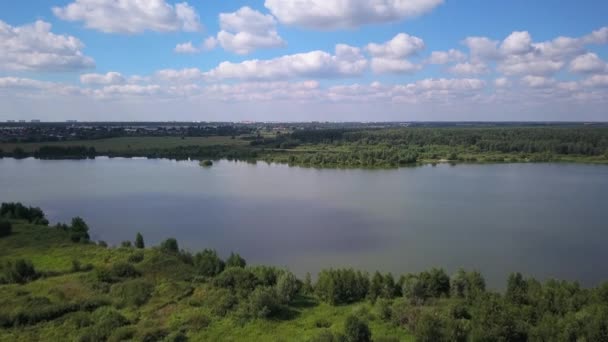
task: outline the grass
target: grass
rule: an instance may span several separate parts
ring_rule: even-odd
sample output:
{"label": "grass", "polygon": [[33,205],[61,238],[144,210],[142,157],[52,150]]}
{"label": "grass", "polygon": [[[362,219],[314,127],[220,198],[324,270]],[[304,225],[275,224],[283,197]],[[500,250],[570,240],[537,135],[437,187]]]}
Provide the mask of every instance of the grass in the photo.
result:
{"label": "grass", "polygon": [[[209,308],[195,300],[209,293],[206,289],[212,285],[191,280],[192,269],[174,257],[170,257],[155,248],[143,250],[144,259],[133,264],[142,275],[137,281],[152,284],[150,297],[136,305],[122,300],[118,287],[128,286],[133,280],[123,280],[115,284],[106,284],[107,289],[97,283],[95,270],[79,271],[72,270],[72,260],[78,260],[83,265],[90,264],[96,267],[106,267],[119,262],[127,262],[131,254],[142,251],[129,248],[106,248],[91,244],[79,244],[71,242],[67,233],[57,229],[14,221],[12,235],[0,239],[0,260],[5,261],[23,258],[31,260],[38,271],[47,275],[24,285],[0,285],[0,317],[33,305],[38,301],[52,305],[81,302],[93,299],[104,301],[129,321],[127,326],[110,330],[117,337],[122,334],[141,340],[160,331],[167,333],[185,331],[190,341],[308,341],[326,328],[336,332],[342,330],[346,317],[352,313],[366,313],[374,337],[388,337],[397,338],[401,341],[411,341],[412,337],[404,330],[378,319],[371,303],[360,303],[342,306],[330,306],[319,302],[313,297],[301,296],[289,306],[280,318],[242,322],[231,312],[226,317],[214,316]],[[95,328],[102,312],[109,310],[108,305],[92,311],[67,312],[49,321],[9,328],[0,328],[0,341],[50,340],[78,340],[88,331]]]}

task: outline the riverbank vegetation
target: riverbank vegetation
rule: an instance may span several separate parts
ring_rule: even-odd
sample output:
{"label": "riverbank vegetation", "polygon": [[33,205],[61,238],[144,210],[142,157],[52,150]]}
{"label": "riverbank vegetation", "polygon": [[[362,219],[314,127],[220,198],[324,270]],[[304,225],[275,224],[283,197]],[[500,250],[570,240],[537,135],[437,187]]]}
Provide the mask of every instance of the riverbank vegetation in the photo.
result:
{"label": "riverbank vegetation", "polygon": [[260,161],[285,163],[296,166],[362,168],[388,168],[426,163],[450,162],[455,163],[552,162],[608,163],[608,127],[576,125],[572,126],[431,127],[369,128],[340,128],[302,129],[287,131],[260,132],[235,136],[181,137],[134,137],[79,141],[31,143],[0,143],[0,156],[20,158],[31,156],[43,159],[91,158],[95,156],[167,158],[176,159],[222,159]]}
{"label": "riverbank vegetation", "polygon": [[286,269],[251,264],[234,252],[224,259],[216,250],[188,251],[181,249],[177,240],[170,238],[151,248],[142,233],[134,237],[135,243],[124,243],[119,247],[108,247],[106,243],[89,241],[89,226],[80,218],[73,219],[70,225],[49,226],[42,210],[13,203],[2,205],[1,221],[10,223],[12,229],[0,239],[0,340],[149,341],[493,341],[608,341],[608,283],[587,290],[574,282],[551,280],[544,282],[517,273],[510,276],[505,291],[496,292],[486,288],[483,276],[480,272],[460,270],[451,275],[442,269],[399,275],[327,268],[314,277],[309,274],[301,279]]}

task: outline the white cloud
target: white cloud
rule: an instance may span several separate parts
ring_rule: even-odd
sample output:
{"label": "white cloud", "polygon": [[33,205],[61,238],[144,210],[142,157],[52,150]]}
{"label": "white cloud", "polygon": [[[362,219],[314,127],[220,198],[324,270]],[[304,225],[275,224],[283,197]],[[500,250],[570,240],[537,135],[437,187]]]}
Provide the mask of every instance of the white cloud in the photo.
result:
{"label": "white cloud", "polygon": [[125,77],[121,74],[117,72],[109,72],[105,74],[93,74],[95,73],[81,75],[80,78],[81,83],[87,85],[111,85],[122,84],[126,82]]}
{"label": "white cloud", "polygon": [[500,88],[504,88],[510,86],[511,82],[506,78],[502,77],[494,80],[494,83],[495,87]]}
{"label": "white cloud", "polygon": [[286,45],[285,41],[278,34],[276,28],[276,20],[270,15],[265,15],[248,7],[242,7],[238,11],[231,13],[221,13],[219,17],[221,30],[217,36],[217,42],[226,50],[239,54],[248,54],[258,49],[280,47]]}
{"label": "white cloud", "polygon": [[83,54],[84,44],[77,38],[66,35],[58,35],[51,32],[51,24],[41,21],[26,25],[14,27],[0,20],[0,69],[16,71],[64,71],[88,69],[95,66],[93,59]]}
{"label": "white cloud", "polygon": [[179,70],[171,69],[166,69],[160,70],[155,73],[155,78],[162,81],[169,82],[182,83],[187,82],[198,81],[203,79],[203,73],[200,69],[196,68],[188,68]]}
{"label": "white cloud", "polygon": [[200,48],[194,46],[191,41],[185,43],[177,44],[175,48],[174,47],[174,52],[182,54],[194,54],[200,52]]}
{"label": "white cloud", "polygon": [[215,49],[218,43],[216,38],[214,37],[209,37],[205,39],[203,43],[203,49],[207,51]]}
{"label": "white cloud", "polygon": [[470,52],[471,59],[475,61],[491,59],[496,59],[500,57],[500,54],[498,50],[498,41],[492,40],[486,37],[467,37],[462,43],[469,48]]}
{"label": "white cloud", "polygon": [[382,44],[378,44],[372,43],[367,45],[366,49],[372,56],[376,57],[396,59],[408,57],[417,53],[425,48],[423,40],[417,37],[409,35],[405,33],[399,33],[389,41]]}
{"label": "white cloud", "polygon": [[384,73],[410,73],[421,69],[421,66],[404,59],[416,54],[426,47],[422,39],[403,33],[399,33],[389,41],[382,44],[371,43],[367,45],[366,49],[373,57],[371,63],[372,68],[374,72],[379,74]]}
{"label": "white cloud", "polygon": [[175,53],[184,54],[195,54],[199,53],[203,51],[208,51],[213,50],[217,46],[217,42],[216,38],[211,36],[205,39],[199,46],[195,46],[191,41],[183,43],[177,44],[174,50]]}
{"label": "white cloud", "polygon": [[570,65],[570,69],[572,72],[583,73],[599,73],[604,72],[608,70],[608,66],[606,62],[599,58],[598,54],[592,53],[587,53],[577,57],[571,61]]}
{"label": "white cloud", "polygon": [[61,19],[69,21],[82,21],[87,28],[98,30],[107,33],[122,33],[133,34],[148,31],[166,32],[175,31],[197,31],[201,28],[199,17],[194,8],[184,2],[172,5],[163,0],[76,0],[64,7],[53,7],[53,13]]}
{"label": "white cloud", "polygon": [[414,17],[427,13],[443,3],[443,0],[376,0],[372,1],[350,0],[331,1],[325,0],[266,0],[265,5],[281,23],[317,29],[355,28],[363,25],[392,22]]}
{"label": "white cloud", "polygon": [[250,82],[230,85],[224,84],[210,85],[203,90],[206,97],[223,101],[267,101],[298,100],[305,101],[313,98],[322,96],[319,92],[319,83],[316,81],[305,81],[296,83],[288,82]]}
{"label": "white cloud", "polygon": [[603,27],[599,29],[584,37],[584,40],[586,44],[608,44],[608,27]]}
{"label": "white cloud", "polygon": [[270,80],[281,80],[293,78],[304,78],[317,77],[322,78],[351,77],[361,75],[368,66],[368,61],[361,53],[361,49],[342,44],[336,45],[335,56],[323,51],[315,51],[284,56],[267,60],[249,60],[238,63],[224,62],[214,69],[206,73],[206,76],[212,79]]}
{"label": "white cloud", "polygon": [[588,87],[598,88],[601,87],[608,87],[608,75],[593,75],[583,81],[583,84]]}
{"label": "white cloud", "polygon": [[459,63],[450,68],[449,71],[451,73],[461,75],[478,75],[486,73],[489,71],[487,66],[483,63],[478,62],[476,63],[465,62],[463,63]]}
{"label": "white cloud", "polygon": [[428,63],[433,64],[445,64],[453,62],[460,62],[466,59],[466,55],[460,51],[455,49],[451,49],[447,51],[436,51],[432,52],[430,57],[427,60]]}
{"label": "white cloud", "polygon": [[546,77],[540,76],[529,75],[522,78],[522,82],[529,87],[534,88],[547,88],[552,86],[556,84],[557,83],[554,79]]}
{"label": "white cloud", "polygon": [[528,53],[533,50],[532,43],[532,38],[530,34],[526,31],[517,31],[510,34],[502,43],[500,48],[505,54],[509,55],[511,54],[516,55],[520,55]]}
{"label": "white cloud", "polygon": [[372,58],[371,65],[373,71],[378,74],[393,73],[412,73],[421,69],[423,66],[416,64],[404,59],[377,58]]}

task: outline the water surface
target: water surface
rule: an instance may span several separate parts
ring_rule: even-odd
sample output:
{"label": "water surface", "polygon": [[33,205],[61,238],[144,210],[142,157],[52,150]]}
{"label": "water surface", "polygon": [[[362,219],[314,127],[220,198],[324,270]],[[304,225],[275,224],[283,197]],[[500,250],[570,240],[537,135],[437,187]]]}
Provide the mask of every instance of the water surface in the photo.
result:
{"label": "water surface", "polygon": [[286,266],[300,275],[327,267],[353,266],[360,269],[389,271],[397,274],[419,271],[437,266],[452,272],[461,267],[482,271],[491,287],[502,288],[507,274],[516,270],[543,279],[552,277],[579,281],[587,287],[608,279],[608,170],[608,166],[561,164],[440,165],[390,170],[324,170],[239,162],[220,161],[210,168],[201,168],[197,162],[144,159],[98,158],[94,160],[58,161],[0,159],[0,201],[20,201],[43,208],[52,222],[67,221],[74,216],[83,216],[91,227],[93,239],[117,244],[142,232],[148,244],[155,244],[168,237],[176,237],[181,246],[193,251],[215,247],[223,256],[237,250],[251,263]]}

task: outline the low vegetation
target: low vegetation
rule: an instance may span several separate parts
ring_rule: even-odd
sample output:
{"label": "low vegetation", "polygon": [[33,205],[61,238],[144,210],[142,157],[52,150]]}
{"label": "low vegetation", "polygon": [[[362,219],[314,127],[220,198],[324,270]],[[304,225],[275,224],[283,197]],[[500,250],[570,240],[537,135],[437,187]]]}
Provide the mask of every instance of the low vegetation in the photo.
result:
{"label": "low vegetation", "polygon": [[83,219],[75,218],[70,225],[44,226],[44,212],[12,202],[1,207],[21,209],[3,211],[3,220],[12,224],[12,234],[0,236],[0,340],[151,341],[414,341],[606,341],[608,337],[608,283],[588,290],[573,282],[550,280],[543,283],[517,273],[511,275],[503,292],[489,291],[480,272],[460,270],[451,275],[440,269],[396,276],[378,272],[370,273],[349,269],[325,269],[314,280],[308,273],[303,280],[287,270],[268,266],[249,265],[243,257],[233,252],[224,260],[216,251],[209,249],[194,253],[180,249],[178,241],[170,238],[153,247],[144,247],[144,235],[138,234],[129,246],[111,247],[90,241],[87,226]]}

